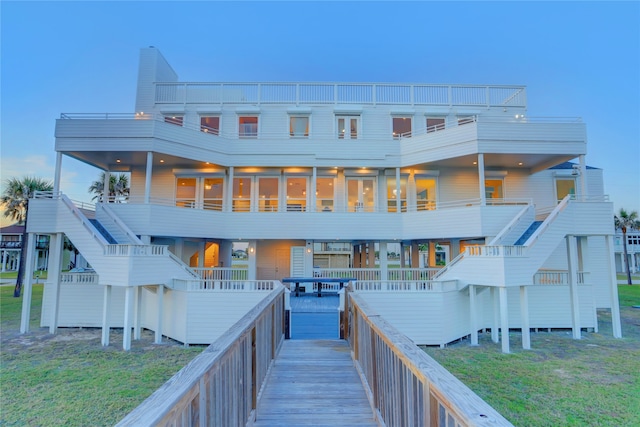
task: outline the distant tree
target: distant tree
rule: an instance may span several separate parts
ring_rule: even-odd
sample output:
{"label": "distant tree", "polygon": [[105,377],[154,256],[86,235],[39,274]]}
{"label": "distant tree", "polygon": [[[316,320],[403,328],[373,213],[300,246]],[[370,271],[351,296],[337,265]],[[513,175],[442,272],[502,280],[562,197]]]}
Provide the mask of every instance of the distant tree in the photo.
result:
{"label": "distant tree", "polygon": [[17,223],[25,226],[22,238],[20,257],[18,271],[14,293],[14,297],[19,297],[21,293],[26,256],[28,252],[28,239],[27,226],[29,199],[31,199],[36,191],[53,191],[53,183],[40,178],[32,177],[23,177],[22,179],[14,178],[9,178],[5,183],[6,187],[0,200],[4,208],[4,216],[16,221]]}
{"label": "distant tree", "polygon": [[632,285],[631,272],[630,272],[628,256],[627,241],[626,235],[628,230],[640,229],[640,221],[638,217],[638,212],[636,211],[627,212],[624,208],[620,208],[619,214],[614,215],[614,222],[616,229],[620,229],[623,234],[624,261],[627,275],[627,281],[628,285]]}
{"label": "distant tree", "polygon": [[109,178],[109,188],[107,196],[105,200],[104,189],[104,180],[106,172],[102,172],[99,179],[93,182],[87,191],[95,195],[91,200],[105,201],[113,201],[118,202],[121,198],[125,198],[129,196],[130,189],[129,188],[129,177],[125,174],[111,174]]}

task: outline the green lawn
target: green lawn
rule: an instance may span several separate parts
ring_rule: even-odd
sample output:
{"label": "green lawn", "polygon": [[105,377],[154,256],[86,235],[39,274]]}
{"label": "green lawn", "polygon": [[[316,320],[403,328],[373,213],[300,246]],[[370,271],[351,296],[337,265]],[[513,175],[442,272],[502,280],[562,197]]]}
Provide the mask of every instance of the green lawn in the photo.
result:
{"label": "green lawn", "polygon": [[0,286],[0,306],[1,358],[0,375],[1,387],[0,426],[110,426],[115,424],[192,359],[202,351],[202,347],[186,348],[175,343],[153,345],[153,334],[145,330],[142,340],[133,342],[131,352],[121,351],[122,331],[114,330],[111,335],[112,346],[102,347],[100,343],[100,330],[93,328],[64,328],[55,336],[48,334],[46,329],[39,327],[43,285],[35,285],[32,300],[31,323],[32,333],[19,335],[19,327],[22,298],[13,298],[13,286]]}
{"label": "green lawn", "polygon": [[631,306],[640,304],[640,286],[619,285],[619,290],[623,328],[623,339],[612,338],[610,315],[608,311],[599,312],[599,333],[584,332],[581,340],[572,340],[570,331],[559,331],[531,333],[532,350],[522,350],[519,332],[510,334],[512,354],[502,355],[500,345],[492,342],[489,334],[481,334],[479,347],[470,347],[466,341],[451,345],[444,349],[426,348],[426,352],[454,374],[516,426],[640,426],[640,310]]}

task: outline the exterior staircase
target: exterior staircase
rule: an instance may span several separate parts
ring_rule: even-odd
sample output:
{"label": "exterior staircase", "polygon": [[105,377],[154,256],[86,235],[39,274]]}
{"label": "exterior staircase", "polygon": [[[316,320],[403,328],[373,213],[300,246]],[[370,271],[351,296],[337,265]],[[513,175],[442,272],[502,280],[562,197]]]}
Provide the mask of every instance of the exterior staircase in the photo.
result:
{"label": "exterior staircase", "polygon": [[33,205],[45,205],[33,212],[48,212],[46,216],[31,218],[30,226],[35,232],[50,233],[65,233],[98,274],[100,284],[118,286],[134,286],[162,284],[172,288],[174,279],[193,280],[199,278],[196,274],[169,251],[167,246],[145,244],[121,221],[106,207],[97,206],[95,219],[90,219],[63,194],[55,195],[49,193],[47,197],[40,196],[32,200]]}

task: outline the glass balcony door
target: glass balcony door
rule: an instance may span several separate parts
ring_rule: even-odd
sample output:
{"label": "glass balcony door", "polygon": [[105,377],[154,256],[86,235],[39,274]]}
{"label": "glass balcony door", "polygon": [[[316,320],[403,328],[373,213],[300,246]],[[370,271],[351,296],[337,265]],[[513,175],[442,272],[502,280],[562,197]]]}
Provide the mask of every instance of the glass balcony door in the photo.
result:
{"label": "glass balcony door", "polygon": [[371,212],[375,211],[375,178],[367,177],[360,177],[356,178],[347,178],[347,210],[350,212]]}

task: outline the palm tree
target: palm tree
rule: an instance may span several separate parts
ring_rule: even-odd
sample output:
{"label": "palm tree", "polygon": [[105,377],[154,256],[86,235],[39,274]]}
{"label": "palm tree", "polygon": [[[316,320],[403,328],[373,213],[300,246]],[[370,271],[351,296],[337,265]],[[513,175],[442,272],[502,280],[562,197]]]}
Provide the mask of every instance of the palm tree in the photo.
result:
{"label": "palm tree", "polygon": [[624,259],[627,276],[627,281],[628,285],[632,285],[631,273],[629,267],[627,244],[627,240],[626,236],[627,230],[640,229],[640,221],[638,218],[638,212],[636,211],[627,212],[624,208],[620,208],[619,214],[614,215],[614,222],[616,229],[620,229],[623,234],[623,239]]}
{"label": "palm tree", "polygon": [[92,200],[97,200],[103,202],[113,200],[117,202],[123,197],[128,197],[129,193],[129,179],[127,175],[123,173],[117,175],[111,174],[109,178],[109,190],[106,199],[104,195],[104,180],[106,172],[102,172],[99,179],[93,182],[88,189],[89,193],[95,194]]}
{"label": "palm tree", "polygon": [[0,200],[4,208],[4,216],[9,217],[14,220],[19,224],[24,224],[24,231],[22,237],[22,241],[18,271],[14,293],[14,297],[19,297],[21,292],[26,256],[28,252],[27,227],[28,211],[29,199],[33,197],[35,191],[53,191],[53,183],[40,178],[26,176],[21,179],[15,178],[10,178],[5,182],[6,187]]}

